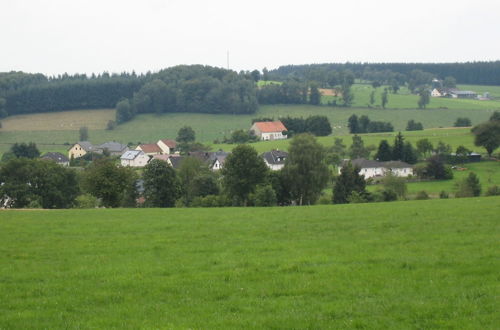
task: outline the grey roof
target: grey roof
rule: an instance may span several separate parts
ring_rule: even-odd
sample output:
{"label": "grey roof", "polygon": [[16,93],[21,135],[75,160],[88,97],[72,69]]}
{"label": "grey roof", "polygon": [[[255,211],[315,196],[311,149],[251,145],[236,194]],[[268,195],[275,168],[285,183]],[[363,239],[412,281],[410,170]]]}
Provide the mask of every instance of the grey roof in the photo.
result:
{"label": "grey roof", "polygon": [[80,141],[76,144],[79,144],[84,150],[88,152],[95,151],[98,149],[98,148],[88,141]]}
{"label": "grey roof", "polygon": [[69,162],[69,159],[64,155],[58,152],[48,152],[42,156],[40,157],[43,159],[47,159],[52,160],[58,163],[64,163]]}
{"label": "grey roof", "polygon": [[106,142],[96,147],[103,150],[106,149],[110,152],[113,153],[120,153],[128,149],[127,145],[122,144],[118,142],[113,141],[109,142]]}
{"label": "grey roof", "polygon": [[223,165],[224,164],[226,159],[229,154],[228,152],[225,152],[221,150],[218,151],[209,153],[209,158],[210,166],[214,166],[212,165],[218,160],[221,165]]}
{"label": "grey roof", "polygon": [[125,160],[133,160],[141,154],[144,154],[144,152],[140,150],[127,150],[120,158],[120,159]]}
{"label": "grey roof", "polygon": [[[361,158],[359,158],[351,161],[352,164],[360,168],[382,168],[380,167],[387,168],[413,168],[413,166],[407,163],[400,161],[393,161],[381,162],[374,160],[369,160]],[[346,165],[349,161],[350,160],[345,160],[342,165],[342,166]]]}
{"label": "grey roof", "polygon": [[266,152],[261,155],[268,164],[273,164],[275,165],[284,164],[287,157],[288,157],[288,153],[283,151],[277,150],[273,150]]}
{"label": "grey roof", "polygon": [[451,93],[458,95],[477,95],[477,93],[472,91],[454,91]]}
{"label": "grey roof", "polygon": [[174,157],[170,157],[169,159],[171,163],[173,168],[178,169],[181,165],[183,161],[186,157],[182,156],[178,156]]}

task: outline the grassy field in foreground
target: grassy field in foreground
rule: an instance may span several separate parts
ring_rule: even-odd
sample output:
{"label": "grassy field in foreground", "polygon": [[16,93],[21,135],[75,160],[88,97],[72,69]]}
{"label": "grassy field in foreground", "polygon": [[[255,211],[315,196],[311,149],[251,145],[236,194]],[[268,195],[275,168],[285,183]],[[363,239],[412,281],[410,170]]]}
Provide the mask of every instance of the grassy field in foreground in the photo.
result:
{"label": "grassy field in foreground", "polygon": [[500,197],[353,205],[276,208],[64,210],[48,211],[0,211],[0,328],[219,328],[370,328],[388,329],[457,328],[492,329],[499,325],[498,305],[500,256],[498,251]]}
{"label": "grassy field in foreground", "polygon": [[112,140],[119,141],[125,143],[151,142],[163,138],[175,138],[180,127],[187,125],[193,127],[199,141],[210,143],[214,140],[229,136],[233,130],[250,128],[252,118],[263,117],[273,117],[277,119],[282,116],[305,117],[312,115],[324,115],[328,117],[333,127],[333,135],[345,135],[348,131],[346,125],[348,117],[353,114],[369,116],[373,120],[391,121],[397,130],[404,130],[409,119],[413,119],[422,123],[427,128],[452,126],[457,117],[469,117],[474,124],[487,120],[493,112],[489,110],[394,110],[343,108],[304,106],[292,106],[278,105],[261,107],[255,115],[222,115],[174,113],[159,116],[152,114],[138,116],[133,120],[110,131],[103,129],[109,119],[113,118],[115,110],[87,111],[71,111],[58,113],[40,114],[10,117],[2,121],[3,127],[0,131],[0,153],[7,151],[12,143],[34,141],[44,151],[64,151],[69,147],[63,143],[71,144],[77,141],[79,136],[78,132],[79,126],[89,126],[90,141],[97,144]]}

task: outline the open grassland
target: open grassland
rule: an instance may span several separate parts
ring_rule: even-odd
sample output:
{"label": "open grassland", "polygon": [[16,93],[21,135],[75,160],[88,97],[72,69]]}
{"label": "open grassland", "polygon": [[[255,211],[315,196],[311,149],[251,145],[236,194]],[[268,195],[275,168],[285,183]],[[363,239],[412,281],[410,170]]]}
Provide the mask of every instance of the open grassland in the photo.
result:
{"label": "open grassland", "polygon": [[[301,117],[307,117],[313,115],[324,115],[328,117],[333,127],[333,135],[345,135],[348,131],[346,126],[348,118],[353,114],[369,116],[371,120],[389,121],[394,125],[396,130],[404,130],[409,119],[413,119],[422,123],[427,128],[452,126],[457,117],[469,117],[474,125],[486,120],[492,115],[493,110],[459,110],[443,109],[411,110],[339,108],[307,106],[275,105],[277,106],[261,106],[257,113],[250,115],[223,115],[180,113],[170,113],[159,116],[154,114],[140,115],[133,120],[118,127],[111,131],[103,129],[108,120],[113,118],[115,110],[85,111],[76,111],[57,113],[40,114],[10,117],[3,121],[3,127],[0,131],[0,153],[7,151],[13,143],[35,141],[42,151],[60,151],[68,148],[64,143],[72,144],[79,139],[78,129],[82,126],[89,126],[90,142],[97,143],[113,140],[125,143],[151,142],[163,138],[175,138],[180,127],[187,125],[192,127],[196,132],[198,140],[205,143],[228,136],[236,129],[246,129],[250,127],[252,118],[263,117],[273,117],[277,119],[284,116]],[[43,120],[44,116],[49,116],[51,120]],[[38,126],[37,122],[44,122]]]}
{"label": "open grassland", "polygon": [[462,90],[470,90],[480,94],[482,94],[486,92],[489,92],[491,97],[495,99],[500,99],[500,86],[496,86],[476,85],[458,85],[457,87]]}
{"label": "open grassland", "polygon": [[48,211],[0,211],[0,328],[190,328],[194,329],[247,328],[341,328],[420,329],[439,328],[494,329],[500,322],[498,310],[500,254],[498,249],[500,197],[329,206],[274,208],[66,210]]}

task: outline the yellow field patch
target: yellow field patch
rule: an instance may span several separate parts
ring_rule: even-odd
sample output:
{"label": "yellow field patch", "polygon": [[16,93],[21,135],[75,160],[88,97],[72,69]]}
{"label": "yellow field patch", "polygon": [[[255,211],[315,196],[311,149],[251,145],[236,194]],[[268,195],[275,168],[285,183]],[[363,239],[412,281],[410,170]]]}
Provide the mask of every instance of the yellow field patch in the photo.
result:
{"label": "yellow field patch", "polygon": [[102,109],[100,110],[66,111],[62,112],[44,113],[11,116],[2,120],[2,131],[36,131],[59,130],[78,130],[80,127],[85,126],[92,130],[95,129],[105,129],[109,120],[115,120],[115,109]]}

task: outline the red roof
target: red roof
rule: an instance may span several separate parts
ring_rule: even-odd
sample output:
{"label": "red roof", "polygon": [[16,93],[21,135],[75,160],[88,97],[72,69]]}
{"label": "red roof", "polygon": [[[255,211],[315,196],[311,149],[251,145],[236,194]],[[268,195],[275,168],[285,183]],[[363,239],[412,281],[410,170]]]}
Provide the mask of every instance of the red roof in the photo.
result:
{"label": "red roof", "polygon": [[139,146],[141,150],[145,153],[161,153],[162,151],[158,145],[156,144],[143,144]]}
{"label": "red roof", "polygon": [[287,129],[286,128],[281,121],[275,121],[271,122],[256,122],[255,124],[259,131],[263,133],[280,132],[286,131]]}
{"label": "red roof", "polygon": [[171,139],[162,139],[161,141],[170,148],[173,149],[177,148],[176,147],[176,141]]}

